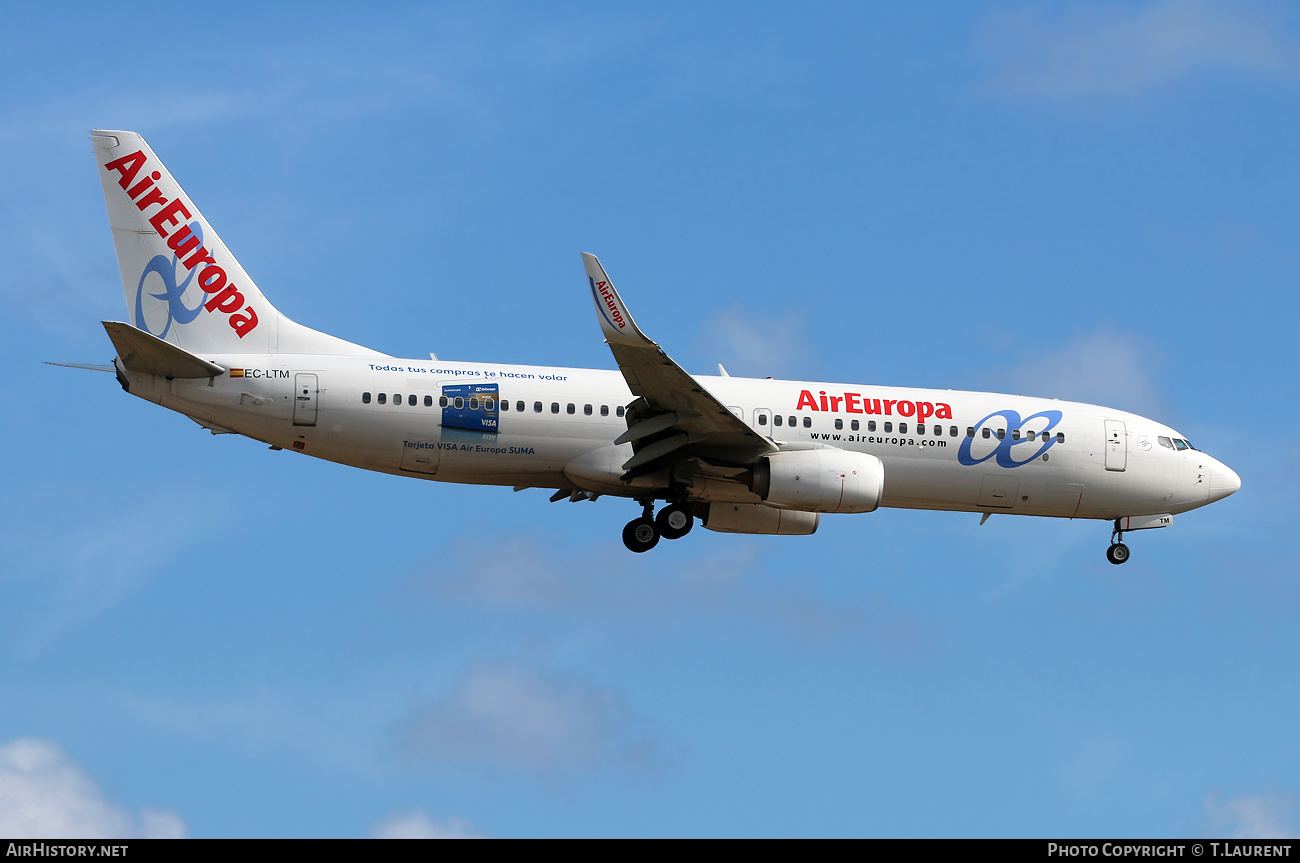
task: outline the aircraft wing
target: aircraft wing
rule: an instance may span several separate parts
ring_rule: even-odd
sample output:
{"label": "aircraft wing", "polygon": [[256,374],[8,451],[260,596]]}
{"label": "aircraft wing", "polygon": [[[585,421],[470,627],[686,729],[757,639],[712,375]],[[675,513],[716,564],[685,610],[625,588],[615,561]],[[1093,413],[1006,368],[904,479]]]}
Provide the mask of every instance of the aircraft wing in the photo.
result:
{"label": "aircraft wing", "polygon": [[622,467],[631,476],[670,466],[689,458],[699,458],[714,466],[742,467],[779,448],[770,439],[754,431],[640,331],[595,255],[582,254],[603,334],[630,389],[639,398],[627,407],[628,430],[615,443],[631,442],[635,453]]}

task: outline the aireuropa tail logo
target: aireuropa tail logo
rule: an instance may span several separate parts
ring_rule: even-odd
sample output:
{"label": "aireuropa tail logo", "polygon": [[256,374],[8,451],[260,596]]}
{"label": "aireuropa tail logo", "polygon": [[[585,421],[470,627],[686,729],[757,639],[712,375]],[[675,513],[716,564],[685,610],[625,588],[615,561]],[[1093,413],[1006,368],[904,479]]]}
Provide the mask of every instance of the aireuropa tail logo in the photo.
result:
{"label": "aireuropa tail logo", "polygon": [[[992,413],[981,420],[973,428],[974,434],[963,439],[958,451],[958,462],[966,466],[975,466],[993,458],[1000,467],[1013,468],[1025,465],[1045,454],[1058,440],[1051,432],[1064,417],[1061,411],[1047,410],[1022,418],[1016,411],[1008,409]],[[996,418],[1001,418],[1004,423],[990,424]]]}
{"label": "aireuropa tail logo", "polygon": [[[152,204],[159,207],[147,221],[175,255],[170,260],[163,254],[153,256],[142,271],[136,297],[136,327],[164,339],[173,322],[182,325],[192,322],[202,311],[224,313],[232,329],[241,339],[258,326],[258,315],[251,305],[245,306],[245,297],[233,283],[227,283],[227,274],[204,245],[199,221],[181,224],[194,216],[179,197],[169,200],[154,183],[163,177],[158,169],[135,181],[148,160],[141,150],[106,163],[105,170],[117,172],[119,185],[143,214]],[[147,324],[143,307],[145,287],[151,273],[160,280],[163,292],[148,295],[166,303],[168,316],[160,332],[153,332]],[[183,297],[193,281],[202,292],[204,298],[193,308],[186,306]],[[188,273],[183,282],[177,283],[178,263],[183,263]]]}
{"label": "aireuropa tail logo", "polygon": [[[197,275],[193,270],[189,271],[184,280],[178,283],[177,265],[181,262],[179,254],[170,258],[156,254],[145,266],[139,281],[135,300],[134,319],[135,326],[161,339],[166,339],[173,323],[184,325],[194,320],[202,310],[209,295],[205,290],[193,308],[186,306],[184,296]],[[150,328],[144,305],[145,294],[166,304],[167,317],[159,332]],[[187,231],[202,243],[202,228],[196,221],[187,226]],[[153,288],[161,286],[162,293],[153,293]]]}

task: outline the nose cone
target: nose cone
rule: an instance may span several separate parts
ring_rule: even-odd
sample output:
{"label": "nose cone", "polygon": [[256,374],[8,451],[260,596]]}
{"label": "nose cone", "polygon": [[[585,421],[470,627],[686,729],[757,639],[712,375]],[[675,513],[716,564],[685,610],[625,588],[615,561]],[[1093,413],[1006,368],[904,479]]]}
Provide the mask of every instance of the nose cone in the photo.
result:
{"label": "nose cone", "polygon": [[1208,501],[1213,502],[1229,496],[1240,489],[1241,483],[1238,474],[1219,461],[1213,460],[1210,471],[1210,484],[1208,494]]}

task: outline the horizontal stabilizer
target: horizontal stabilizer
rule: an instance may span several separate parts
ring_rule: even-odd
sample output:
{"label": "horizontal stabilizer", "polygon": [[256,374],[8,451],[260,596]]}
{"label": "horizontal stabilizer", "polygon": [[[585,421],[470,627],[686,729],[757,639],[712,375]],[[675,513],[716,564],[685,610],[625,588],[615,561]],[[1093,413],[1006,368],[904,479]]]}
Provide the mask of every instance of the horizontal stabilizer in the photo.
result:
{"label": "horizontal stabilizer", "polygon": [[54,366],[99,371],[112,373],[116,370],[113,366],[105,364],[88,364],[66,363],[61,363],[45,361],[45,364]]}
{"label": "horizontal stabilizer", "polygon": [[169,378],[205,378],[224,374],[226,369],[199,357],[126,323],[103,321],[103,325],[112,341],[125,368],[132,371],[163,376]]}

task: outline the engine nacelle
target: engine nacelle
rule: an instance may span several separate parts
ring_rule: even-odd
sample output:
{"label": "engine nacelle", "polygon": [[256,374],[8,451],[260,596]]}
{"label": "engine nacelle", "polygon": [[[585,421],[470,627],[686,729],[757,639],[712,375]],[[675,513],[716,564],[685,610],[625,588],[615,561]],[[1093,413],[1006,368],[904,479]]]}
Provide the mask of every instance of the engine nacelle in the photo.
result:
{"label": "engine nacelle", "polygon": [[816,531],[820,517],[818,513],[779,509],[760,504],[728,503],[713,502],[708,505],[708,511],[702,525],[707,529],[727,533],[777,535],[811,535]]}
{"label": "engine nacelle", "polygon": [[883,495],[884,479],[883,463],[876,456],[837,449],[817,449],[779,452],[765,457],[755,466],[753,488],[769,506],[812,512],[845,513],[871,512],[879,506]]}

